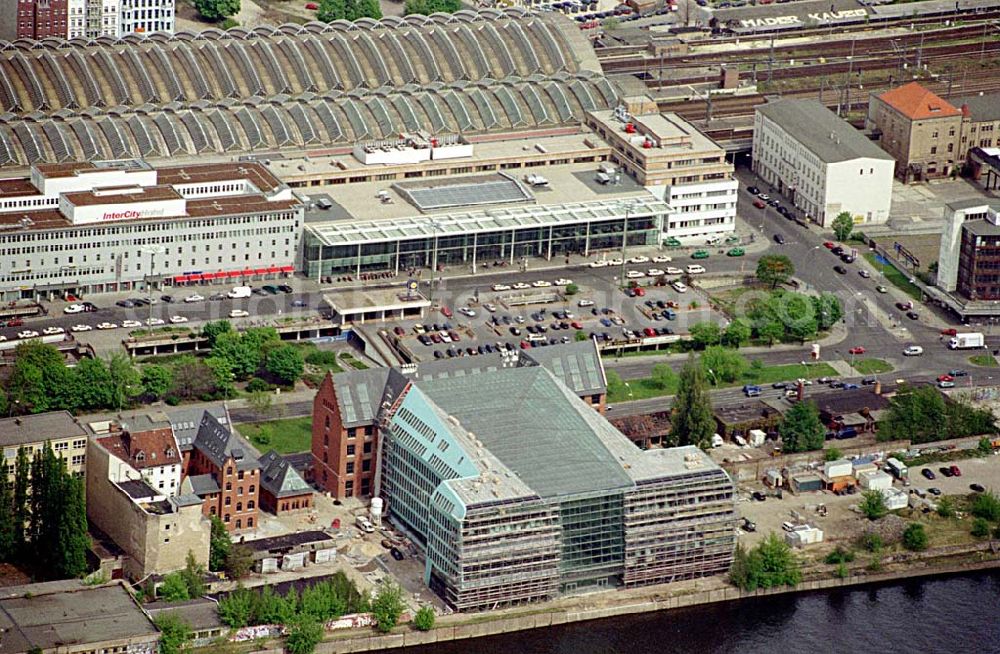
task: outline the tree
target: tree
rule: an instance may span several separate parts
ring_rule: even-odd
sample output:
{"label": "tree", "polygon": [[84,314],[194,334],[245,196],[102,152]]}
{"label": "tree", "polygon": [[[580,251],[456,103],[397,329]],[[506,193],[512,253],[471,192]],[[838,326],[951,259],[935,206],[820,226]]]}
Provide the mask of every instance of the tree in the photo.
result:
{"label": "tree", "polygon": [[239,585],[235,590],[220,599],[217,608],[219,619],[230,628],[237,629],[249,625],[251,621],[255,599],[255,593]]}
{"label": "tree", "polygon": [[710,322],[702,322],[691,326],[689,331],[693,342],[700,348],[704,348],[713,345],[717,345],[721,342],[722,334],[721,328],[716,323]]}
{"label": "tree", "polygon": [[763,340],[767,341],[768,345],[771,346],[783,337],[785,332],[784,326],[778,320],[772,320],[765,323],[758,328],[758,336]]}
{"label": "tree", "polygon": [[226,559],[225,570],[228,576],[234,579],[241,579],[247,576],[252,569],[253,565],[253,553],[247,545],[237,544],[232,547]]}
{"label": "tree", "polygon": [[147,364],[141,368],[141,384],[143,394],[147,395],[155,399],[159,399],[163,397],[173,384],[173,375],[170,369],[165,366],[154,364]]}
{"label": "tree", "polygon": [[736,351],[719,346],[710,346],[700,357],[702,368],[713,385],[718,385],[719,382],[732,383],[741,378],[749,370],[749,362]]}
{"label": "tree", "polygon": [[937,504],[937,512],[940,517],[945,518],[952,518],[956,516],[955,502],[949,497],[942,497]]}
{"label": "tree", "polygon": [[187,641],[191,639],[193,632],[190,626],[175,612],[157,614],[154,623],[160,632],[159,649],[160,654],[179,654]]}
{"label": "tree", "polygon": [[14,364],[7,385],[9,400],[19,411],[33,413],[45,412],[59,407],[59,397],[68,391],[72,384],[61,387],[57,385],[64,381],[66,368],[59,352],[53,346],[35,341],[21,342],[16,348]]}
{"label": "tree", "polygon": [[842,453],[839,449],[834,447],[826,450],[824,454],[824,460],[829,462],[838,460],[838,459],[842,458]]}
{"label": "tree", "polygon": [[178,571],[169,574],[164,577],[162,585],[158,588],[159,597],[166,602],[175,602],[188,600],[190,597],[187,584],[182,574]]}
{"label": "tree", "polygon": [[182,399],[193,399],[214,391],[215,387],[214,372],[206,365],[205,361],[191,355],[182,357],[174,366],[173,382],[171,392]]}
{"label": "tree", "polygon": [[1000,520],[1000,498],[990,490],[985,491],[987,492],[977,494],[973,499],[970,510],[973,516],[993,522]]}
{"label": "tree", "polygon": [[30,462],[26,447],[20,446],[15,461],[15,478],[13,492],[14,540],[15,548],[19,554],[27,553],[28,535],[26,529],[26,524],[28,520],[28,514]]}
{"label": "tree", "polygon": [[834,233],[836,240],[841,241],[847,240],[853,230],[854,224],[852,214],[848,211],[843,211],[836,216],[832,222],[831,227]]}
{"label": "tree", "polygon": [[586,332],[582,330],[577,330],[574,335],[574,340],[578,342],[586,341],[590,337],[588,337]]}
{"label": "tree", "polygon": [[312,654],[317,644],[322,641],[324,630],[322,625],[309,615],[299,615],[289,624],[284,646],[290,654]]}
{"label": "tree", "polygon": [[228,398],[235,394],[234,377],[228,362],[215,356],[210,356],[203,362],[212,375],[212,388],[215,394]]}
{"label": "tree", "polygon": [[824,330],[828,330],[842,318],[843,314],[843,307],[840,299],[831,293],[825,292],[817,296],[810,298],[814,307],[814,313],[819,329]]}
{"label": "tree", "polygon": [[202,328],[202,334],[208,341],[208,345],[210,348],[214,347],[217,338],[220,334],[232,332],[232,324],[227,320],[219,320],[205,323]]}
{"label": "tree", "polygon": [[371,610],[376,622],[376,629],[383,633],[388,633],[397,625],[404,608],[401,590],[398,585],[390,581],[382,581],[372,603]]}
{"label": "tree", "polygon": [[8,474],[3,470],[0,474],[0,562],[7,562],[12,560],[18,552],[16,538],[16,532],[13,496]]}
{"label": "tree", "polygon": [[731,321],[726,327],[722,336],[722,343],[734,348],[739,348],[749,342],[752,334],[752,327],[746,319],[738,318]]}
{"label": "tree", "polygon": [[884,542],[880,534],[873,532],[868,532],[861,537],[861,546],[870,552],[879,552],[884,546]]}
{"label": "tree", "polygon": [[949,437],[946,418],[947,410],[944,398],[937,389],[932,386],[915,387],[911,385],[905,385],[890,400],[886,416],[881,425],[878,436],[878,440],[890,440],[898,438],[909,438],[914,443],[924,443]]}
{"label": "tree", "polygon": [[189,551],[186,558],[186,566],[180,573],[188,589],[188,594],[190,598],[198,598],[205,594],[206,590],[206,586],[204,582],[204,577],[205,571],[204,566],[196,562],[193,552]]}
{"label": "tree", "polygon": [[571,283],[566,286],[564,290],[565,295],[570,296],[576,295],[579,291],[579,287],[576,283]]}
{"label": "tree", "polygon": [[424,604],[416,613],[413,619],[413,624],[416,629],[420,631],[428,631],[433,628],[435,621],[435,613],[433,607]]}
{"label": "tree", "polygon": [[779,429],[782,439],[782,452],[790,453],[822,449],[825,442],[825,429],[820,419],[815,404],[811,402],[797,402],[786,413]]}
{"label": "tree", "polygon": [[220,571],[224,569],[227,559],[232,548],[232,541],[229,533],[221,519],[215,515],[211,516],[209,566],[210,571]]}
{"label": "tree", "polygon": [[982,518],[975,518],[973,521],[971,531],[971,535],[977,538],[985,538],[989,536],[990,532],[990,525],[988,521]]}
{"label": "tree", "polygon": [[756,270],[756,276],[761,283],[768,284],[773,289],[779,285],[785,283],[795,272],[794,266],[789,258],[784,255],[767,255],[760,257]]}
{"label": "tree", "polygon": [[85,492],[83,479],[75,477],[65,469],[63,463],[57,491],[61,500],[55,504],[58,524],[57,528],[56,553],[53,570],[55,578],[78,577],[87,572],[87,554],[90,548],[86,510]]}
{"label": "tree", "polygon": [[694,445],[700,447],[707,447],[715,430],[715,423],[712,411],[711,401],[706,391],[704,379],[700,363],[691,355],[681,371],[671,417],[671,440],[678,445]]}
{"label": "tree", "polygon": [[661,390],[667,390],[671,388],[676,381],[677,376],[669,365],[664,363],[660,363],[653,366],[651,372],[651,378],[654,385]]}
{"label": "tree", "polygon": [[460,0],[406,0],[404,7],[404,15],[417,14],[428,16],[434,13],[453,13],[458,10],[461,6]]}
{"label": "tree", "polygon": [[110,401],[111,407],[119,410],[142,392],[141,379],[139,372],[130,358],[124,354],[116,353],[111,356],[108,361],[108,369],[111,381],[111,396]]}
{"label": "tree", "polygon": [[265,366],[267,371],[276,377],[287,385],[293,384],[302,374],[304,370],[304,359],[300,349],[290,344],[283,344],[270,350],[267,355]]}
{"label": "tree", "polygon": [[923,525],[919,523],[910,523],[904,531],[902,540],[904,547],[912,551],[922,551],[928,548],[929,540],[927,534]]}
{"label": "tree", "polygon": [[863,514],[870,520],[876,520],[881,518],[888,514],[888,509],[883,494],[877,490],[869,490],[862,493],[862,498],[859,504],[859,508]]}
{"label": "tree", "polygon": [[801,581],[801,572],[799,563],[789,545],[772,532],[753,549],[747,550],[738,545],[730,573],[730,581],[741,589],[750,591],[784,585],[795,586]]}
{"label": "tree", "polygon": [[194,0],[194,6],[199,15],[209,21],[216,22],[235,15],[239,13],[241,8],[240,0]]}
{"label": "tree", "polygon": [[83,358],[73,370],[74,384],[72,393],[74,400],[72,405],[73,409],[93,410],[111,406],[112,394],[112,382],[110,372],[105,362],[99,359]]}

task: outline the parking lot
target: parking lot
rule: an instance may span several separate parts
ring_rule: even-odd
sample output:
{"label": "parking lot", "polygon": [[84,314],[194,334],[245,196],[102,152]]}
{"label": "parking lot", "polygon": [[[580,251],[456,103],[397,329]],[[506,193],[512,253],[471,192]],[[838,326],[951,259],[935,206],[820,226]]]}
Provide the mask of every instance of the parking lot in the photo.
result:
{"label": "parking lot", "polygon": [[[839,496],[829,492],[814,492],[794,495],[786,490],[779,499],[771,489],[764,489],[763,484],[741,486],[737,509],[740,516],[748,518],[755,524],[757,530],[751,533],[741,531],[740,540],[744,545],[754,546],[771,532],[782,532],[782,524],[787,521],[797,522],[792,512],[797,512],[805,521],[824,530],[824,547],[815,547],[816,550],[832,549],[837,543],[851,541],[858,535],[865,522],[859,514],[849,509],[860,501],[860,493]],[[973,492],[969,486],[974,483],[994,492],[1000,492],[1000,455],[981,458],[974,458],[953,462],[961,469],[961,476],[945,477],[938,469],[951,463],[939,463],[909,468],[910,487],[905,487],[897,480],[893,487],[909,492],[923,493],[932,500],[936,497],[929,489],[934,488],[940,490],[942,496],[963,496]],[[749,495],[753,490],[766,491],[767,499],[763,502],[752,500]],[[920,473],[926,467],[935,473],[935,480],[928,480]],[[822,504],[826,509],[826,516],[821,515],[817,509]]]}
{"label": "parking lot", "polygon": [[[626,267],[626,278],[637,288],[623,290],[616,288],[617,277],[610,270],[620,271],[621,260],[597,266],[581,279],[547,278],[542,272],[533,280],[496,277],[489,286],[447,293],[423,319],[402,321],[393,326],[393,330],[420,360],[489,353],[499,348],[512,349],[544,346],[586,338],[596,338],[603,341],[618,341],[641,337],[669,336],[686,334],[690,325],[705,321],[724,322],[724,317],[708,308],[707,298],[702,292],[679,281],[688,266],[697,266],[694,270],[704,270],[698,262],[672,264],[666,260],[636,256]],[[566,294],[569,283],[577,287],[577,293]],[[596,274],[598,268],[607,271],[608,279]]]}

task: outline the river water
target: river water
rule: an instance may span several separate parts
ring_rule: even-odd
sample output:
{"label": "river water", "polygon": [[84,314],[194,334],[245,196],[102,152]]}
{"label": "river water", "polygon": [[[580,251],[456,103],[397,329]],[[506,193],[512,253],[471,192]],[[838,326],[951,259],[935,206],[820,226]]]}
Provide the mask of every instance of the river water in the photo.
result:
{"label": "river water", "polygon": [[793,594],[587,622],[484,638],[394,650],[397,654],[658,654],[675,653],[708,654],[756,653],[779,654],[1000,654],[1000,571],[902,582],[804,594]]}

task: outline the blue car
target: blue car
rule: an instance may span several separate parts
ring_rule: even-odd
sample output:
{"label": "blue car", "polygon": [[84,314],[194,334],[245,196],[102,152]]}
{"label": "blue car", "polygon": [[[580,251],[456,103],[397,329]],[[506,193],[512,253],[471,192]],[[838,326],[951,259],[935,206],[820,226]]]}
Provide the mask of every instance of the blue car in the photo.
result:
{"label": "blue car", "polygon": [[613,323],[610,319],[606,318],[601,318],[600,321],[601,324],[606,327],[611,327]]}
{"label": "blue car", "polygon": [[762,390],[760,386],[754,385],[746,385],[743,387],[743,391],[747,397],[755,397],[760,396]]}
{"label": "blue car", "polygon": [[662,312],[663,317],[669,320],[676,320],[676,312],[671,309],[667,309]]}
{"label": "blue car", "polygon": [[844,390],[851,390],[858,389],[861,387],[857,384],[855,383],[846,383],[843,387]]}

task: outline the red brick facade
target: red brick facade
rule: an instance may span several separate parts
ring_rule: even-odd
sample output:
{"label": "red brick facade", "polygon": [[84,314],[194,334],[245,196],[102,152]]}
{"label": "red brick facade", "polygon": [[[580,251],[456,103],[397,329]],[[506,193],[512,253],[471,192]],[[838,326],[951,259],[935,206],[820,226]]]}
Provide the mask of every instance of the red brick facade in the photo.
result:
{"label": "red brick facade", "polygon": [[311,491],[298,495],[276,498],[264,488],[260,493],[260,507],[266,511],[273,513],[277,515],[284,513],[298,511],[308,509],[313,506],[313,494]]}
{"label": "red brick facade", "polygon": [[220,488],[220,493],[204,496],[203,511],[206,516],[211,515],[218,515],[229,531],[237,531],[254,529],[258,526],[259,496],[259,470],[255,468],[248,470],[238,470],[237,462],[231,457],[226,460],[221,468],[202,452],[196,448],[191,451],[190,461],[185,475],[211,474]]}
{"label": "red brick facade", "polygon": [[370,495],[372,488],[375,470],[375,454],[377,449],[378,430],[376,424],[344,428],[331,375],[327,376],[321,384],[314,400],[312,428],[313,482],[336,498]]}
{"label": "red brick facade", "polygon": [[68,17],[67,0],[17,0],[17,38],[42,39],[49,37],[67,38],[68,34]]}

